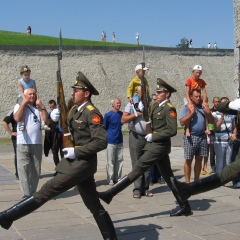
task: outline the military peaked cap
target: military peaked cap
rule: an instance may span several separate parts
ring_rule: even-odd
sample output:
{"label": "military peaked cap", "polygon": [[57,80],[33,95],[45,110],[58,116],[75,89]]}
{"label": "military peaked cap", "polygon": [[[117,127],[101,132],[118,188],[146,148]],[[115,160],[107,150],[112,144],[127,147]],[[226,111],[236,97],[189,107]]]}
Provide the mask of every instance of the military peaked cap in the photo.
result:
{"label": "military peaked cap", "polygon": [[89,91],[94,95],[99,95],[99,93],[87,78],[83,73],[79,71],[77,75],[75,84],[71,87],[74,88],[84,89],[88,91]]}
{"label": "military peaked cap", "polygon": [[157,78],[157,85],[156,92],[161,91],[168,91],[170,93],[176,92],[178,91],[164,81],[163,79],[159,78]]}

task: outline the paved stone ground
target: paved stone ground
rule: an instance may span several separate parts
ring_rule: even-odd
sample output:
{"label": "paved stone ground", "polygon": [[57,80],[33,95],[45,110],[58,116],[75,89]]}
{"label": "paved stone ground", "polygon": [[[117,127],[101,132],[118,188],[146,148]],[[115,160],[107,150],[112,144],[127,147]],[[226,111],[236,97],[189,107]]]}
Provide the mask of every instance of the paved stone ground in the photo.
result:
{"label": "paved stone ground", "polygon": [[[155,240],[159,239],[164,240],[192,240],[196,239],[215,240],[235,240],[240,239],[240,209],[239,190],[233,189],[230,184],[219,188],[215,190],[194,196],[189,200],[193,211],[193,215],[189,217],[175,217],[173,218],[169,216],[170,211],[176,207],[176,201],[166,185],[154,184],[151,189],[155,196],[151,198],[142,197],[141,199],[132,199],[132,185],[115,197],[110,205],[102,203],[111,216],[113,220],[119,240]],[[84,205],[76,190],[72,189],[45,204],[39,209],[33,213],[15,222],[9,230],[0,229],[0,239],[13,240],[63,240],[67,239],[76,240],[97,240],[102,238],[94,220],[90,213]],[[18,181],[15,180],[12,147],[3,145],[0,149],[0,211],[10,207],[21,199],[21,194]],[[176,176],[183,181],[183,150],[181,146],[182,137],[181,133],[173,139],[173,146],[171,156],[172,167]],[[110,188],[106,185],[105,158],[105,151],[98,153],[99,160],[98,171],[96,175],[96,183],[100,191]],[[52,159],[52,155],[43,158],[42,173],[39,185],[40,186],[53,176],[54,170],[54,164]],[[127,136],[125,136],[124,162],[123,175],[127,174],[131,169]]]}

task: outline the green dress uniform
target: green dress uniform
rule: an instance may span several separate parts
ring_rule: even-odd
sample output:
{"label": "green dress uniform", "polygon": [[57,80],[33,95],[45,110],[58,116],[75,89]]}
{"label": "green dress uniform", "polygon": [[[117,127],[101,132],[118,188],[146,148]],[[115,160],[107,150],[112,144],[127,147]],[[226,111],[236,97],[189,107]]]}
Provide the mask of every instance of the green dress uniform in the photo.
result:
{"label": "green dress uniform", "polygon": [[170,176],[173,176],[172,171],[170,167],[169,153],[171,152],[171,142],[170,138],[177,134],[177,117],[176,110],[171,103],[167,102],[159,107],[159,103],[154,103],[152,107],[151,115],[151,122],[153,133],[152,138],[152,142],[147,142],[147,143],[144,149],[144,154],[140,157],[139,161],[135,164],[132,171],[128,174],[129,180],[134,180],[141,174],[148,169],[155,163],[156,163],[163,177],[166,181],[170,180]]}
{"label": "green dress uniform", "polygon": [[[152,104],[150,114],[152,131],[152,142],[147,142],[144,148],[144,153],[135,164],[131,172],[124,178],[112,188],[106,192],[100,193],[100,198],[104,200],[105,202],[110,203],[113,197],[129,185],[134,181],[153,165],[156,164],[162,176],[172,191],[180,207],[176,212],[169,214],[172,216],[191,215],[191,207],[187,201],[181,201],[177,194],[175,190],[173,190],[172,185],[170,178],[174,176],[171,167],[169,155],[171,151],[171,138],[177,134],[177,115],[175,107],[171,104],[169,100],[165,99],[159,105],[159,102]],[[177,91],[169,85],[162,79],[157,80],[158,86],[156,90],[157,92],[160,91],[168,92],[170,94]]]}
{"label": "green dress uniform", "polygon": [[[11,226],[12,222],[30,213],[38,208],[52,198],[68,190],[77,185],[80,194],[86,207],[90,210],[94,217],[104,239],[113,240],[117,240],[117,238],[113,224],[110,217],[101,204],[96,190],[96,186],[94,176],[97,170],[97,153],[107,147],[107,134],[103,124],[103,117],[97,108],[93,105],[90,100],[90,99],[79,107],[75,106],[71,109],[68,116],[69,125],[69,129],[71,133],[74,147],[75,159],[69,159],[63,158],[56,167],[57,175],[45,183],[40,190],[31,197],[25,199],[6,211],[0,213],[0,223],[3,228],[7,229]],[[75,85],[71,88],[79,88],[90,92],[91,94],[98,95],[97,91],[86,77],[79,71]]]}
{"label": "green dress uniform", "polygon": [[74,150],[76,157],[75,159],[69,159],[63,158],[56,167],[56,170],[59,174],[48,182],[36,193],[34,195],[35,200],[40,204],[66,191],[76,185],[77,185],[84,202],[93,214],[96,214],[100,208],[103,209],[98,198],[94,179],[94,175],[97,170],[97,153],[107,147],[107,136],[106,131],[103,126],[103,118],[99,111],[91,102],[87,102],[79,112],[76,106],[72,108],[68,116],[69,122],[69,128],[73,138]]}
{"label": "green dress uniform", "polygon": [[171,166],[169,155],[171,151],[171,138],[177,134],[177,115],[175,107],[168,101],[160,107],[158,103],[154,103],[151,113],[152,131],[153,129],[152,142],[147,143],[144,149],[144,153],[136,163],[134,166],[132,171],[128,174],[128,178],[133,181],[139,177],[142,173],[148,169],[153,165],[156,164],[160,173],[165,180],[167,184],[172,191],[177,201],[180,206],[180,210],[175,213],[171,214],[171,216],[177,216],[178,214],[182,215],[183,210],[183,215],[187,215],[191,214],[191,209],[189,203],[186,201],[181,201],[181,200],[173,189],[172,184],[170,178],[174,176],[172,171]]}

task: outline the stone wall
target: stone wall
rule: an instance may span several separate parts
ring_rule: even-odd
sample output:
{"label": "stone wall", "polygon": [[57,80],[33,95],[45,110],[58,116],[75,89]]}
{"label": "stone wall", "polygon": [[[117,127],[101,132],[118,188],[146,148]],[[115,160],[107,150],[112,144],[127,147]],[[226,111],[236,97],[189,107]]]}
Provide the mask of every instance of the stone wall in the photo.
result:
{"label": "stone wall", "polygon": [[234,69],[235,75],[234,73],[235,81],[238,82],[240,87],[240,77],[238,80],[238,75],[240,72],[240,67],[239,63],[240,57],[240,21],[240,0],[234,0],[234,67],[235,65]]}
{"label": "stone wall", "polygon": [[[171,101],[177,108],[178,115],[183,104],[183,100],[185,92],[185,82],[187,78],[191,76],[192,67],[196,64],[202,65],[203,69],[202,77],[207,83],[207,91],[210,101],[215,96],[227,96],[231,99],[236,98],[238,85],[234,73],[234,57],[233,50],[215,49],[188,49],[164,48],[146,48],[146,62],[150,69],[147,74],[147,78],[149,82],[151,93],[153,93],[156,87],[156,78],[159,77],[165,80],[171,85],[179,91],[172,95]],[[134,70],[135,66],[142,61],[142,50],[126,48],[89,48],[65,47],[63,50],[63,58],[61,62],[62,77],[66,101],[71,97],[71,85],[75,83],[76,72],[81,71],[89,78],[101,94],[98,96],[93,96],[93,102],[100,110],[104,114],[111,109],[110,100],[115,97],[119,97],[122,101],[122,111],[127,103],[126,90],[131,78],[135,75]],[[46,106],[49,99],[56,99],[56,94],[57,48],[49,47],[16,47],[0,46],[0,61],[1,65],[0,72],[0,117],[2,120],[9,110],[13,108],[17,97],[17,82],[19,78],[19,69],[21,65],[26,64],[32,69],[31,77],[37,82],[37,88],[41,98]],[[0,136],[7,135],[2,126],[0,128]]]}

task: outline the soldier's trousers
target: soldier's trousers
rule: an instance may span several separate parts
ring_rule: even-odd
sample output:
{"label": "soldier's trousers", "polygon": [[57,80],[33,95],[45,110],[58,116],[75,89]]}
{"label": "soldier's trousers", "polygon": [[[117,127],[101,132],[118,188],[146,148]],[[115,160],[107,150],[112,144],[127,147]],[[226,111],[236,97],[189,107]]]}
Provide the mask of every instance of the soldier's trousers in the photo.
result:
{"label": "soldier's trousers", "polygon": [[172,183],[171,185],[170,177],[174,176],[172,171],[171,166],[169,155],[171,147],[171,143],[168,140],[163,143],[147,143],[145,148],[144,149],[144,153],[135,164],[133,167],[132,171],[128,174],[128,176],[130,180],[134,180],[138,178],[140,176],[153,165],[156,163],[160,173],[165,180],[170,189],[172,190]]}
{"label": "soldier's trousers", "polygon": [[83,178],[82,176],[78,177],[73,177],[62,173],[58,173],[57,175],[45,183],[40,190],[33,195],[36,202],[40,204],[41,205],[43,204],[52,198],[57,196],[62,193],[70,189],[76,185],[77,185],[80,194],[86,207],[90,210],[93,215],[98,214],[104,213],[105,211],[103,207],[100,202],[96,189],[96,186],[95,181],[93,176],[91,176],[85,179],[81,179]]}
{"label": "soldier's trousers", "polygon": [[218,174],[220,178],[221,183],[224,184],[228,183],[230,181],[234,181],[239,179],[240,177],[240,150],[234,162],[229,165],[228,165],[219,173]]}

